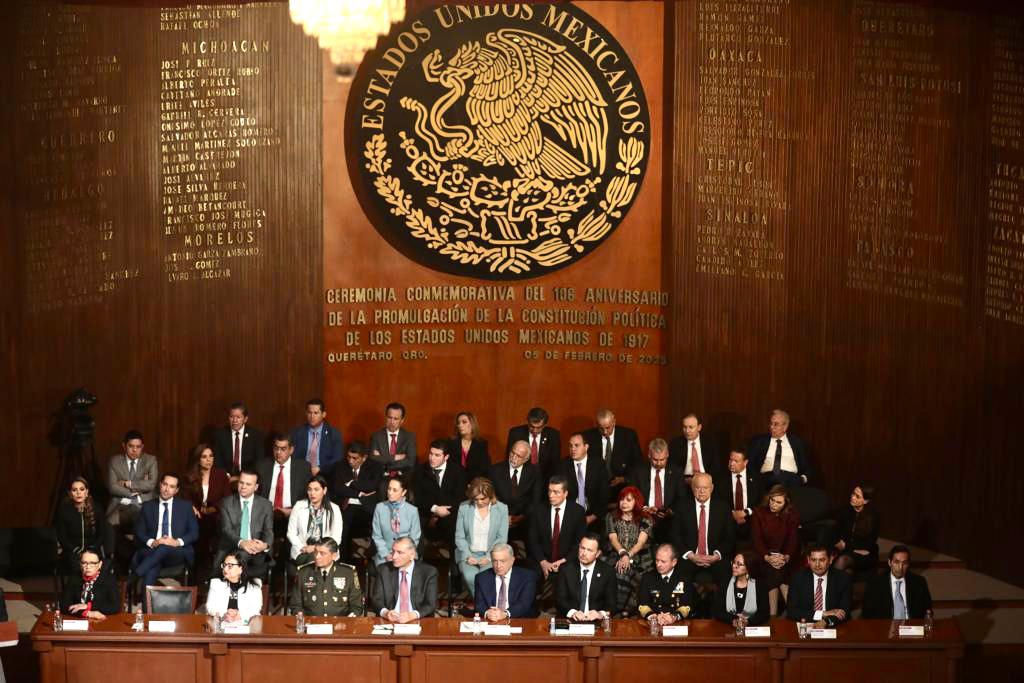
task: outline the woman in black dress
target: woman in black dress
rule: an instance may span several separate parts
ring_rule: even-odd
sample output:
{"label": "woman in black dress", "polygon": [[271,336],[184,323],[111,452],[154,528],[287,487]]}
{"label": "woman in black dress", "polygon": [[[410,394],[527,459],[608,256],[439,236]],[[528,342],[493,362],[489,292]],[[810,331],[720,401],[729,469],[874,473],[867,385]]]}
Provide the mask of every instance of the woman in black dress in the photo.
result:
{"label": "woman in black dress", "polygon": [[63,612],[68,615],[98,621],[104,620],[107,615],[119,613],[119,589],[114,574],[106,569],[98,551],[89,548],[81,552],[79,562],[80,572],[69,577],[65,583],[60,606]]}
{"label": "woman in black dress", "polygon": [[[65,577],[79,573],[79,554],[86,548],[96,548],[102,553],[109,543],[107,523],[102,510],[99,509],[90,493],[88,481],[79,476],[71,482],[67,496],[59,503],[54,522],[55,531],[61,550],[60,568]],[[111,555],[106,551],[105,556]]]}
{"label": "woman in black dress", "polygon": [[746,617],[746,624],[752,626],[766,624],[769,619],[769,606],[767,590],[750,575],[750,567],[754,565],[756,557],[752,551],[746,550],[734,554],[731,565],[732,575],[729,580],[722,584],[716,594],[713,609],[714,618],[725,623],[734,624],[737,617],[741,614]]}
{"label": "woman in black dress", "polygon": [[871,503],[874,497],[874,488],[862,483],[853,488],[848,505],[841,510],[837,516],[837,531],[839,539],[835,544],[836,558],[833,566],[852,575],[855,572],[873,571],[877,568],[879,551],[878,544],[880,521],[878,512]]}

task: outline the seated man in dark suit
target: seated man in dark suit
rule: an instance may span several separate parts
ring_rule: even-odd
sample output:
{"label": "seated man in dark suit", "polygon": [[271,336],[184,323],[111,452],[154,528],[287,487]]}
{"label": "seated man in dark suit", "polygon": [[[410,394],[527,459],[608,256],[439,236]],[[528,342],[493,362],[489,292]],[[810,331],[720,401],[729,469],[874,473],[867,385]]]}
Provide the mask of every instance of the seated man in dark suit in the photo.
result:
{"label": "seated man in dark suit", "polygon": [[229,407],[228,425],[218,428],[215,433],[213,443],[215,458],[215,465],[228,473],[234,485],[242,468],[255,469],[265,456],[265,438],[262,432],[247,426],[248,412],[246,405],[241,402],[235,402]]}
{"label": "seated man in dark suit", "polygon": [[569,563],[559,571],[556,586],[556,602],[558,613],[574,621],[595,621],[614,614],[616,610],[617,588],[615,570],[605,563],[598,561],[600,554],[600,536],[594,533],[586,533],[579,542],[576,561]]}
{"label": "seated man in dark suit", "polygon": [[283,536],[286,531],[288,518],[295,503],[305,498],[307,485],[312,475],[310,464],[307,461],[293,458],[294,446],[290,436],[279,436],[274,436],[272,448],[273,460],[266,459],[259,464],[257,471],[259,475],[259,494],[272,502],[275,521],[275,534]]}
{"label": "seated man in dark suit", "polygon": [[476,613],[483,615],[485,619],[492,622],[503,621],[510,618],[528,618],[536,616],[535,598],[537,578],[535,574],[527,569],[513,567],[515,559],[512,547],[504,543],[497,543],[490,549],[491,567],[476,575],[474,592]]}
{"label": "seated man in dark suit", "polygon": [[656,543],[669,542],[671,535],[671,521],[674,507],[681,492],[680,487],[682,479],[680,471],[667,465],[669,455],[667,442],[660,438],[655,438],[649,443],[647,463],[634,469],[630,474],[629,481],[640,490],[644,498],[642,502],[643,508],[651,517],[654,524],[653,539]]}
{"label": "seated man in dark suit", "polygon": [[417,462],[416,437],[414,433],[402,428],[406,414],[405,406],[400,403],[393,402],[387,405],[385,409],[385,426],[371,435],[369,450],[372,459],[382,464],[387,472],[405,474],[411,472]]}
{"label": "seated man in dark suit", "polygon": [[644,574],[639,587],[638,602],[638,611],[642,618],[656,621],[661,625],[670,625],[682,619],[695,616],[694,609],[696,598],[692,582],[687,580],[678,562],[677,551],[670,543],[660,544],[655,553],[655,569]]}
{"label": "seated man in dark suit", "polygon": [[[610,489],[609,498],[618,495],[618,490],[624,485],[629,472],[636,467],[642,464],[643,457],[636,431],[631,428],[617,425],[615,414],[605,407],[596,414],[597,425],[586,430],[582,435],[587,444],[590,455],[601,462],[605,468]],[[600,514],[601,519],[605,513],[603,509]]]}
{"label": "seated man in dark suit", "polygon": [[737,538],[745,540],[750,539],[750,526],[749,519],[753,514],[753,509],[760,505],[763,492],[760,478],[755,476],[748,467],[748,460],[744,449],[737,448],[730,452],[728,462],[728,471],[716,485],[715,490],[720,492],[722,500],[730,505]]}
{"label": "seated man in dark suit", "polygon": [[681,472],[687,485],[694,474],[704,472],[716,478],[722,474],[722,454],[718,443],[712,438],[702,432],[703,426],[698,416],[693,412],[684,417],[682,424],[682,434],[672,438],[669,444],[669,463]]}
{"label": "seated man in dark suit", "polygon": [[926,578],[910,571],[910,549],[904,545],[896,545],[890,550],[888,562],[890,571],[873,577],[867,582],[863,604],[862,617],[870,619],[922,619],[928,611],[932,609],[932,600]]}
{"label": "seated man in dark suit", "polygon": [[194,558],[194,547],[199,535],[198,524],[190,502],[176,497],[179,490],[179,477],[172,473],[164,473],[160,480],[158,498],[143,504],[135,523],[135,541],[137,549],[132,562],[136,575],[142,578],[143,586],[155,585],[162,567],[192,565]]}
{"label": "seated man in dark suit", "polygon": [[418,561],[415,545],[409,537],[402,537],[395,540],[392,546],[391,561],[378,565],[379,577],[373,583],[371,603],[375,614],[392,622],[405,623],[432,616],[437,609],[437,570],[427,563]]}
{"label": "seated man in dark suit", "polygon": [[526,442],[529,463],[540,471],[541,481],[546,482],[552,476],[559,473],[559,463],[561,459],[561,448],[560,431],[548,425],[549,416],[545,408],[535,407],[528,412],[527,423],[509,429],[505,452],[510,452],[514,444],[518,441]]}
{"label": "seated man in dark suit", "polygon": [[550,479],[547,490],[548,505],[538,505],[531,517],[528,544],[528,555],[533,565],[537,567],[544,580],[552,574],[557,572],[571,555],[587,529],[583,508],[568,499],[568,482],[564,477],[557,475]]}
{"label": "seated man in dark suit", "polygon": [[775,484],[780,484],[792,488],[807,484],[811,471],[811,463],[807,448],[803,440],[788,431],[790,420],[788,413],[777,409],[771,412],[768,434],[761,434],[752,438],[747,449],[751,469],[760,475],[766,489]]}
{"label": "seated man in dark suit", "polygon": [[609,484],[608,473],[600,457],[589,455],[589,446],[580,433],[575,433],[569,437],[570,459],[562,461],[562,473],[568,483],[569,497],[585,509],[587,526],[599,531],[602,527],[612,489]]}
{"label": "seated man in dark suit", "polygon": [[414,499],[420,514],[422,528],[426,537],[432,540],[445,542],[454,547],[455,524],[459,504],[465,500],[466,480],[465,470],[458,466],[451,466],[449,462],[449,441],[438,438],[430,444],[427,461],[416,468],[413,485]]}
{"label": "seated man in dark suit", "polygon": [[509,538],[526,541],[528,525],[528,516],[533,508],[541,502],[544,481],[538,468],[530,463],[529,447],[524,440],[513,442],[509,451],[507,460],[492,465],[489,472],[498,500],[504,503],[509,508]]}
{"label": "seated man in dark suit", "polygon": [[379,499],[379,492],[385,471],[382,465],[369,459],[366,449],[362,442],[354,441],[348,447],[344,461],[335,468],[333,486],[329,489],[332,500],[341,507],[343,520],[343,537],[339,543],[341,557],[347,559],[351,558],[351,538],[370,537],[373,511]]}
{"label": "seated man in dark suit", "polygon": [[808,551],[808,568],[799,571],[792,577],[788,597],[787,618],[794,621],[806,620],[820,626],[831,628],[850,619],[852,583],[849,575],[842,571],[830,568],[831,560],[827,549],[820,545],[811,545]]}
{"label": "seated man in dark suit", "polygon": [[221,528],[218,554],[212,566],[219,566],[225,553],[231,550],[235,550],[240,563],[245,564],[248,575],[263,578],[269,569],[269,553],[274,541],[273,520],[273,507],[269,500],[256,494],[260,477],[256,472],[243,469],[239,476],[237,493],[221,501]]}
{"label": "seated man in dark suit", "polygon": [[673,532],[674,546],[682,552],[682,571],[687,580],[693,581],[702,570],[710,573],[717,585],[727,580],[731,573],[729,562],[735,545],[734,526],[727,506],[720,501],[712,499],[713,485],[711,476],[705,473],[698,473],[691,480],[692,497],[686,496],[680,498],[674,515]]}

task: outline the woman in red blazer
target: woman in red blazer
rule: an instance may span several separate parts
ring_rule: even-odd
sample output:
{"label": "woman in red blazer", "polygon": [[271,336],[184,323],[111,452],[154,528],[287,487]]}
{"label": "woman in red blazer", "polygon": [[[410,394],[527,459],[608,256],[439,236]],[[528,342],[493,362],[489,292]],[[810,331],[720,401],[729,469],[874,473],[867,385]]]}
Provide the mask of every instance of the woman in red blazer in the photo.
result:
{"label": "woman in red blazer", "polygon": [[232,489],[229,476],[226,471],[214,466],[214,455],[212,447],[204,443],[199,443],[190,457],[183,495],[191,501],[199,525],[200,535],[196,545],[196,568],[204,568],[211,558],[219,532],[219,510],[221,500],[231,495]]}

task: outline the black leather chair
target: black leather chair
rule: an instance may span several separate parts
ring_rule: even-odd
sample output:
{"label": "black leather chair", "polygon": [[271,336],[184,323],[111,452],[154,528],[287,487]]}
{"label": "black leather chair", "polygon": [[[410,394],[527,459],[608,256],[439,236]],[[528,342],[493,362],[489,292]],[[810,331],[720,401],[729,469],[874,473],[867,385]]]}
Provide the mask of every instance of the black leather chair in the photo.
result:
{"label": "black leather chair", "polygon": [[196,608],[197,594],[197,587],[193,586],[179,587],[153,586],[146,586],[146,611],[150,614],[193,614]]}

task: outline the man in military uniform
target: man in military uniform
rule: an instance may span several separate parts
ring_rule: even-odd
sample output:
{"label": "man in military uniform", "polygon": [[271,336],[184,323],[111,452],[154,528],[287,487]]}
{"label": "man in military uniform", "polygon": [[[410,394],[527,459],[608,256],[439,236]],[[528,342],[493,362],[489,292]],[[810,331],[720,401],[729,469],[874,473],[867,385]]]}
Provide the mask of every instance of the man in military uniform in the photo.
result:
{"label": "man in military uniform", "polygon": [[657,547],[655,558],[655,569],[643,575],[639,588],[639,613],[642,618],[656,621],[661,625],[669,625],[693,615],[694,593],[692,582],[684,581],[684,574],[677,566],[678,559],[675,548],[668,542]]}
{"label": "man in military uniform", "polygon": [[337,562],[338,547],[334,539],[324,538],[315,545],[313,564],[305,566],[299,570],[296,588],[292,593],[289,606],[290,612],[294,614],[300,611],[309,616],[360,616],[364,614],[363,596],[355,569],[350,565]]}

